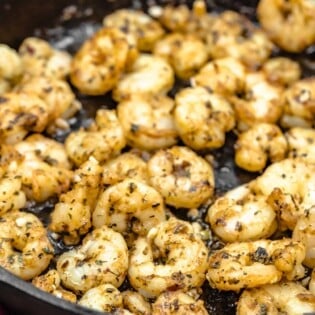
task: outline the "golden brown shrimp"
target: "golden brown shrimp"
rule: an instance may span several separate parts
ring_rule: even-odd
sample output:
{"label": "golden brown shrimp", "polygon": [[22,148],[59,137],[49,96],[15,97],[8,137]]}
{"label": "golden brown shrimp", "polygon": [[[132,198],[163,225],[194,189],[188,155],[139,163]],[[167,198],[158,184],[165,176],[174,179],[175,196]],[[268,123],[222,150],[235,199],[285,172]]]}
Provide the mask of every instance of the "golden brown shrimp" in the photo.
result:
{"label": "golden brown shrimp", "polygon": [[313,1],[305,0],[260,0],[257,9],[257,14],[259,22],[269,37],[281,48],[290,52],[300,52],[309,46],[315,43],[315,6]]}
{"label": "golden brown shrimp", "polygon": [[214,176],[212,168],[208,162],[190,149],[186,147],[175,146],[171,148],[157,151],[148,162],[148,166],[149,180],[151,184],[164,198],[166,203],[177,208],[194,208],[199,206],[212,198],[214,190]]}
{"label": "golden brown shrimp", "polygon": [[296,280],[302,278],[305,273],[305,269],[302,264],[305,256],[305,249],[301,242],[294,241],[291,239],[282,239],[280,240],[260,240],[252,242],[242,242],[229,244],[211,255],[209,259],[209,269],[207,274],[207,278],[211,287],[221,290],[229,290],[238,291],[243,288],[250,288],[259,287],[263,285],[277,283],[282,279],[291,280]]}
{"label": "golden brown shrimp", "polygon": [[183,89],[176,94],[175,100],[176,108],[175,106],[174,117],[175,123],[180,137],[186,145],[195,150],[210,149],[218,148],[224,145],[225,139],[225,133],[231,130],[235,126],[234,112],[232,107],[228,101],[222,96],[208,92],[205,88],[199,87]]}

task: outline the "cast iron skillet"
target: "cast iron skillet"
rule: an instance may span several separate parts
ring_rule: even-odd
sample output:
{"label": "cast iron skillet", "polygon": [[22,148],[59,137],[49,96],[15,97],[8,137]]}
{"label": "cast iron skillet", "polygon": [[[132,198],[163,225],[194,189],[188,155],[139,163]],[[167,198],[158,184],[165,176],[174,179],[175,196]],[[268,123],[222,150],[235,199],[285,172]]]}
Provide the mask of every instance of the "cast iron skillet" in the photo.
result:
{"label": "cast iron skillet", "polygon": [[[42,1],[36,0],[0,0],[0,43],[6,43],[13,47],[17,48],[25,37],[33,35],[46,39],[57,48],[65,49],[72,53],[76,51],[82,42],[95,30],[100,27],[102,19],[106,14],[123,7],[132,7],[147,10],[149,5],[171,3],[167,0],[67,0]],[[49,315],[101,314],[57,298],[36,288],[31,284],[21,280],[0,267],[0,304],[4,305],[12,314]],[[240,184],[247,182],[255,176],[237,168],[234,163],[234,151],[233,146],[235,139],[235,134],[229,133],[226,144],[222,149],[212,152],[215,158],[214,166],[216,181],[216,194],[221,194]],[[218,315],[223,315],[235,314],[235,310],[238,294],[231,292],[220,292],[210,288],[206,282],[203,288],[203,298],[209,314]],[[102,97],[87,97],[76,93],[83,105],[83,109],[72,122],[72,129],[88,124],[98,108],[114,107],[115,103],[106,95]],[[239,11],[255,21],[255,10],[258,0],[237,1],[229,0],[207,0],[207,4],[210,10],[220,11],[226,9],[231,9]],[[26,210],[36,213],[47,225],[48,215],[54,204],[49,202],[43,205],[38,205]],[[307,76],[315,70],[310,68],[309,63],[312,53],[311,49],[307,54],[294,56],[294,58],[300,60]],[[213,241],[209,246],[215,248],[221,246],[220,242]],[[63,141],[67,134],[58,134],[55,139]],[[57,253],[65,249],[58,244],[54,243]],[[184,84],[179,84],[170,94],[174,94]],[[181,217],[182,213],[176,212],[177,217]],[[128,287],[128,283],[124,282],[123,287]],[[180,1],[190,5],[192,2]]]}

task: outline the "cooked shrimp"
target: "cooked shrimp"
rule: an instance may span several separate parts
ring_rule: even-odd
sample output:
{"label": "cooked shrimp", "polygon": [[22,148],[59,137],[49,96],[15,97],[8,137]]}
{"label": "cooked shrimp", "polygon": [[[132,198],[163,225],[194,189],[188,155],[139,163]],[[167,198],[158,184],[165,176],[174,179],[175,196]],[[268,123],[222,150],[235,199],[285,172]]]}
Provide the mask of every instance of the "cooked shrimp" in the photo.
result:
{"label": "cooked shrimp", "polygon": [[259,22],[270,38],[281,48],[290,52],[300,52],[309,46],[315,43],[315,6],[313,1],[305,0],[260,0],[257,9],[257,14]]}
{"label": "cooked shrimp", "polygon": [[186,80],[196,74],[201,67],[205,64],[208,59],[208,55],[207,50],[205,45],[197,36],[186,34],[176,33],[172,33],[159,40],[154,47],[153,54],[165,58],[173,68],[176,75],[178,77],[181,79]]}
{"label": "cooked shrimp", "polygon": [[12,211],[1,217],[0,224],[0,265],[14,274],[24,280],[30,280],[44,271],[48,266],[53,257],[53,248],[47,236],[46,230],[39,219],[33,214],[16,211]]}
{"label": "cooked shrimp", "polygon": [[281,279],[294,280],[302,278],[305,273],[305,269],[302,265],[305,255],[305,249],[302,243],[288,239],[282,239],[280,240],[260,240],[252,242],[245,242],[228,244],[223,248],[211,255],[209,261],[210,266],[207,275],[207,279],[212,287],[221,290],[229,290],[238,291],[243,288],[250,288],[259,287],[266,284],[278,283]]}
{"label": "cooked shrimp", "polygon": [[280,84],[284,86],[288,86],[297,81],[301,78],[302,71],[299,63],[291,59],[284,57],[275,57],[271,58],[264,63],[262,67],[262,70],[266,76],[268,81],[272,82],[270,83]]}
{"label": "cooked shrimp", "polygon": [[70,71],[71,60],[72,58],[70,54],[65,51],[60,51],[55,49],[46,41],[42,39],[34,37],[27,37],[22,43],[19,48],[19,54],[21,58],[24,71],[24,75],[28,78],[31,76],[40,76],[51,77],[59,79],[65,79],[69,75]]}
{"label": "cooked shrimp", "polygon": [[57,233],[61,233],[65,244],[70,245],[79,243],[81,236],[86,234],[89,230],[91,226],[91,214],[94,209],[98,194],[99,193],[102,168],[97,161],[91,157],[88,161],[82,164],[74,173],[74,182],[71,189],[60,196],[59,201],[55,206],[51,214],[51,220],[49,226],[50,230]]}
{"label": "cooked shrimp", "polygon": [[121,124],[129,145],[149,151],[169,147],[177,143],[177,132],[173,117],[174,102],[171,98],[161,95],[159,96],[144,97],[134,96],[127,100],[120,102],[117,107],[117,113],[119,121]]}
{"label": "cooked shrimp", "polygon": [[92,288],[104,284],[111,284],[118,288],[121,285],[125,278],[128,266],[128,251],[126,243],[121,234],[105,226],[94,230],[84,238],[81,246],[64,253],[57,259],[57,270],[60,275],[63,286],[77,293],[83,293]]}
{"label": "cooked shrimp", "polygon": [[315,77],[310,77],[298,81],[294,83],[288,88],[285,91],[283,95],[284,108],[284,112],[280,122],[282,127],[286,128],[295,127],[314,127],[315,109]]}
{"label": "cooked shrimp", "polygon": [[165,199],[166,203],[177,208],[193,208],[198,207],[212,197],[214,190],[214,176],[212,168],[208,162],[188,148],[184,147],[175,146],[171,148],[157,151],[151,158],[148,163],[148,170],[150,183],[160,192]]}
{"label": "cooked shrimp", "polygon": [[289,315],[312,314],[315,312],[315,295],[314,295],[300,284],[295,282],[281,282],[283,283],[265,285],[259,288],[244,291],[239,300],[237,306],[237,315],[245,315],[249,314],[256,315],[266,314],[270,315],[285,314]]}
{"label": "cooked shrimp", "polygon": [[100,193],[93,215],[93,227],[100,227],[105,225],[110,227],[116,231],[125,234],[130,234],[130,229],[137,234],[142,235],[146,235],[150,229],[165,220],[165,210],[162,196],[153,188],[142,182],[132,179],[126,179],[123,181],[111,186]]}
{"label": "cooked shrimp", "polygon": [[159,40],[163,36],[165,31],[159,23],[143,12],[130,9],[121,9],[115,11],[115,12],[105,16],[103,21],[103,25],[107,27],[114,27],[118,28],[123,32],[130,36],[136,37],[137,46],[140,51],[150,51],[153,49],[155,42]]}
{"label": "cooked shrimp", "polygon": [[232,101],[236,115],[236,119],[238,122],[238,130],[245,131],[250,127],[258,123],[276,123],[281,117],[283,110],[283,103],[281,97],[282,88],[279,86],[273,85],[267,81],[262,73],[251,73],[246,76],[244,93],[241,97],[233,96],[230,98]]}
{"label": "cooked shrimp", "polygon": [[100,162],[106,161],[113,157],[117,156],[126,145],[126,141],[122,127],[114,110],[98,109],[94,123],[85,130],[82,127],[80,130],[72,132],[66,139],[65,144],[65,148],[70,159],[77,167],[86,161],[91,155]]}
{"label": "cooked shrimp", "polygon": [[115,101],[121,101],[129,98],[133,95],[146,95],[151,96],[161,94],[165,94],[173,87],[174,81],[174,73],[172,67],[163,58],[147,54],[141,54],[136,60],[126,74],[124,74],[115,87],[112,95]]}
{"label": "cooked shrimp", "polygon": [[199,236],[195,233],[191,224],[185,221],[179,220],[173,217],[166,221],[151,229],[146,237],[139,237],[135,242],[130,253],[130,262],[128,272],[128,277],[131,284],[139,293],[146,297],[155,297],[167,290],[172,290],[179,289],[185,291],[200,287],[203,283],[205,279],[205,273],[208,267],[208,250]]}
{"label": "cooked shrimp", "polygon": [[274,46],[266,34],[259,28],[254,25],[245,15],[232,11],[226,10],[217,16],[214,20],[207,37],[207,45],[209,54],[211,58],[216,59],[227,57],[232,57],[239,60],[251,69],[255,69],[261,65],[270,55]]}
{"label": "cooked shrimp", "polygon": [[237,60],[229,57],[211,61],[204,66],[203,66],[197,74],[191,78],[190,82],[193,87],[201,86],[207,89],[212,92],[227,95],[238,93],[242,91],[244,87],[245,77],[245,68],[242,63]]}
{"label": "cooked shrimp", "polygon": [[268,160],[272,163],[284,159],[288,150],[288,146],[287,141],[281,130],[277,125],[265,123],[258,123],[239,135],[235,147],[235,163],[241,168],[251,172],[257,172],[263,170],[266,166]]}
{"label": "cooked shrimp", "polygon": [[270,205],[268,205],[266,196],[253,194],[247,185],[243,185],[231,190],[221,197],[220,197],[209,207],[206,220],[210,223],[212,229],[223,241],[227,242],[248,241],[266,238],[272,235],[275,231],[277,227],[276,214]]}
{"label": "cooked shrimp", "polygon": [[150,315],[152,314],[152,310],[151,305],[142,295],[137,292],[129,290],[125,290],[127,291],[122,292],[123,300],[124,307],[132,312],[133,314],[138,315]]}
{"label": "cooked shrimp", "polygon": [[185,144],[195,150],[210,149],[218,148],[224,145],[225,139],[225,133],[231,130],[235,126],[234,112],[229,102],[221,96],[209,92],[205,89],[201,87],[197,87],[193,88],[187,88],[182,90],[176,94],[175,101],[176,106],[174,113],[174,118],[179,135]]}
{"label": "cooked shrimp", "polygon": [[73,292],[63,289],[60,282],[61,282],[59,274],[56,269],[51,269],[46,273],[37,277],[33,278],[32,283],[33,285],[42,290],[52,294],[57,297],[64,299],[73,303],[77,302],[77,298],[76,296]]}
{"label": "cooked shrimp", "polygon": [[137,55],[137,50],[134,45],[136,43],[129,43],[130,38],[128,38],[123,32],[116,28],[109,28],[111,27],[98,30],[90,39],[86,40],[74,57],[71,66],[70,78],[73,85],[82,93],[90,95],[101,95],[111,90],[117,83],[123,72],[129,64],[133,62]]}

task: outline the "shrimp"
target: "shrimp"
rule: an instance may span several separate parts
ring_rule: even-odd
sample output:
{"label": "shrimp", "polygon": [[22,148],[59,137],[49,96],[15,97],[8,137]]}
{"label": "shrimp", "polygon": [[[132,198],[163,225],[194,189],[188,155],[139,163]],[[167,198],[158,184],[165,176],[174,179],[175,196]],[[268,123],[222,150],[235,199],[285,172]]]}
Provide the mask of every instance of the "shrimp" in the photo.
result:
{"label": "shrimp", "polygon": [[266,238],[272,235],[275,231],[277,227],[276,214],[270,205],[268,205],[266,196],[260,195],[256,195],[249,189],[248,185],[242,185],[227,192],[224,196],[220,197],[209,207],[206,219],[210,224],[213,231],[225,242],[248,241]]}
{"label": "shrimp", "polygon": [[123,304],[125,308],[129,310],[136,315],[151,315],[152,313],[152,309],[151,305],[142,295],[137,292],[129,290],[125,290],[127,291],[122,292],[123,300]]}
{"label": "shrimp", "polygon": [[106,161],[118,155],[125,146],[126,145],[126,141],[123,129],[117,117],[115,110],[111,110],[99,109],[96,114],[94,123],[86,129],[81,128],[77,131],[72,132],[65,140],[65,148],[70,159],[76,166],[79,166],[86,161],[92,156],[100,162]]}
{"label": "shrimp", "polygon": [[179,208],[196,208],[207,201],[213,196],[214,188],[214,176],[212,168],[208,162],[188,148],[186,147],[175,146],[171,148],[157,151],[148,162],[149,181],[154,188],[161,193],[167,204]]}
{"label": "shrimp", "polygon": [[121,182],[111,186],[100,193],[93,215],[93,226],[97,228],[105,225],[110,227],[116,231],[125,234],[129,234],[129,229],[138,234],[143,236],[147,234],[150,229],[166,219],[163,198],[154,188],[142,182],[132,179],[126,179]]}
{"label": "shrimp", "polygon": [[258,315],[264,313],[269,315],[285,314],[290,315],[313,314],[315,310],[315,295],[314,295],[300,284],[295,282],[284,282],[277,284],[270,284],[257,288],[243,291],[237,305],[237,315],[245,315],[249,314]]}
{"label": "shrimp", "polygon": [[263,170],[266,166],[268,159],[272,163],[284,159],[288,150],[288,143],[280,128],[276,125],[267,123],[257,123],[244,132],[240,134],[235,145],[235,162],[237,166],[251,172],[257,172]]}
{"label": "shrimp", "polygon": [[173,33],[166,36],[157,42],[154,47],[153,54],[162,57],[166,59],[173,68],[176,76],[183,80],[187,80],[198,72],[201,67],[206,63],[208,59],[208,55],[207,50],[205,45],[197,36],[186,34],[177,33]]}
{"label": "shrimp", "polygon": [[53,257],[53,248],[47,236],[46,230],[40,220],[33,214],[16,211],[12,211],[2,216],[0,222],[0,265],[15,275],[25,280],[30,280],[43,272],[48,266]]}
{"label": "shrimp", "polygon": [[275,123],[280,119],[283,112],[284,105],[280,96],[282,91],[280,86],[273,85],[266,80],[264,74],[257,72],[259,73],[251,73],[246,76],[245,83],[245,88],[243,94],[240,96],[232,96],[230,99],[234,107],[236,118],[238,122],[237,126],[239,130],[244,131],[258,123]]}
{"label": "shrimp", "polygon": [[190,79],[191,87],[201,86],[207,89],[212,92],[221,94],[226,95],[230,95],[241,92],[244,88],[245,76],[245,68],[243,64],[239,61],[230,57],[220,59],[211,61],[204,65],[197,74]]}
{"label": "shrimp", "polygon": [[151,17],[143,12],[129,9],[120,9],[106,16],[103,21],[103,25],[107,27],[114,27],[118,28],[123,32],[130,36],[136,37],[137,46],[140,51],[151,51],[153,48],[155,43],[163,36],[165,32],[160,23],[151,18]]}
{"label": "shrimp", "polygon": [[121,234],[105,226],[94,230],[83,239],[82,245],[64,253],[58,258],[56,268],[60,276],[62,285],[78,294],[83,293],[94,287],[104,284],[111,284],[116,287],[120,286],[124,280],[127,273],[128,263],[128,251],[126,243]]}
{"label": "shrimp", "polygon": [[177,143],[177,135],[178,137],[173,117],[174,102],[171,98],[162,95],[158,96],[143,97],[134,96],[127,100],[120,102],[117,107],[117,115],[125,134],[128,145],[150,151],[169,147]]}
{"label": "shrimp", "polygon": [[37,277],[33,278],[32,283],[33,285],[42,290],[52,294],[57,297],[64,299],[73,303],[77,302],[77,298],[76,296],[73,292],[63,289],[60,282],[61,282],[59,274],[56,269],[51,269],[46,273]]}
{"label": "shrimp", "polygon": [[201,87],[197,87],[193,88],[187,88],[182,90],[176,94],[175,100],[176,108],[175,106],[174,117],[175,123],[180,137],[185,144],[195,150],[210,149],[218,148],[224,145],[225,139],[225,133],[231,130],[235,126],[234,112],[232,107],[226,99],[219,95],[208,92],[207,90]]}
{"label": "shrimp", "polygon": [[48,42],[42,39],[34,37],[27,37],[21,44],[18,50],[20,57],[22,61],[22,65],[24,70],[24,77],[28,78],[34,76],[39,76],[50,77],[60,79],[66,79],[70,72],[72,58],[70,54],[65,51],[61,51],[53,48]]}
{"label": "shrimp", "polygon": [[260,0],[257,9],[257,16],[260,24],[272,41],[285,51],[294,52],[301,52],[309,46],[315,43],[315,6],[313,2],[308,0]]}
{"label": "shrimp", "polygon": [[96,203],[96,200],[99,192],[102,169],[97,160],[91,157],[91,158],[80,166],[74,173],[74,182],[72,188],[68,191],[60,196],[59,201],[55,206],[50,216],[51,220],[50,219],[49,229],[54,232],[58,233],[62,233],[64,244],[71,245],[79,243],[80,237],[88,232],[91,226],[91,215]]}
{"label": "shrimp", "polygon": [[102,28],[95,33],[91,38],[84,42],[84,43],[74,57],[71,66],[70,79],[73,85],[82,93],[89,95],[101,95],[111,90],[117,83],[121,75],[129,64],[132,64],[138,54],[134,43],[129,42],[130,38],[128,38],[123,32],[116,28],[107,27],[109,28]]}
{"label": "shrimp", "polygon": [[171,66],[161,57],[147,54],[140,54],[131,67],[128,72],[123,75],[113,90],[112,97],[118,102],[128,99],[133,95],[144,95],[151,96],[161,94],[165,94],[173,87],[174,81],[174,72]]}
{"label": "shrimp", "polygon": [[167,290],[174,290],[179,289],[185,292],[194,288],[200,287],[203,283],[205,279],[205,273],[208,267],[208,252],[207,248],[201,239],[195,232],[191,224],[185,221],[179,220],[173,217],[151,229],[146,237],[139,237],[135,242],[130,253],[130,262],[128,270],[128,277],[131,284],[137,291],[145,297],[155,297]]}
{"label": "shrimp", "polygon": [[302,243],[288,239],[282,239],[280,240],[260,240],[252,242],[242,242],[229,244],[211,255],[209,259],[209,269],[207,273],[207,278],[211,287],[221,290],[229,290],[238,291],[243,288],[252,288],[259,287],[263,285],[276,283],[282,280],[296,280],[302,278],[305,273],[305,269],[302,264],[305,256],[305,249]]}
{"label": "shrimp", "polygon": [[160,295],[152,305],[152,315],[169,315],[173,314],[184,315],[188,314],[201,315],[207,315],[208,313],[206,309],[202,300],[195,301],[190,295],[181,291],[166,291]]}
{"label": "shrimp", "polygon": [[263,64],[261,69],[266,76],[268,81],[276,84],[280,84],[284,86],[288,86],[297,81],[301,78],[302,72],[301,67],[298,62],[288,58],[284,57],[273,57],[268,60]]}
{"label": "shrimp", "polygon": [[226,10],[215,18],[206,39],[207,41],[208,52],[211,58],[216,59],[228,57],[232,57],[240,61],[248,67],[252,69],[257,69],[270,55],[273,49],[273,45],[266,34],[259,28],[254,25],[245,15],[232,11]]}
{"label": "shrimp", "polygon": [[308,128],[314,126],[315,110],[315,77],[310,77],[298,81],[294,83],[284,91],[283,95],[284,109],[283,114],[280,121],[281,126],[285,128],[298,127],[304,127]]}

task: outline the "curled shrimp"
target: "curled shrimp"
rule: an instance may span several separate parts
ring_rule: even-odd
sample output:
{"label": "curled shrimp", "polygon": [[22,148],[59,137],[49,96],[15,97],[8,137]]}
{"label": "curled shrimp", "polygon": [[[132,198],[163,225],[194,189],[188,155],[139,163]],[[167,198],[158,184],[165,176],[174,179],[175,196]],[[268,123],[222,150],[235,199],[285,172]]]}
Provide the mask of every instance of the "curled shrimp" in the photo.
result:
{"label": "curled shrimp", "polygon": [[165,210],[162,196],[152,187],[142,182],[131,179],[126,179],[121,182],[111,186],[102,192],[100,193],[93,215],[93,226],[97,228],[105,225],[110,227],[116,231],[124,234],[128,234],[130,229],[137,234],[142,235],[146,235],[150,229],[165,220]]}
{"label": "curled shrimp", "polygon": [[275,231],[277,227],[276,214],[272,208],[267,202],[266,196],[260,195],[256,195],[249,189],[248,185],[243,185],[229,191],[225,195],[218,198],[209,208],[206,220],[210,223],[212,229],[224,242],[248,241],[266,238],[272,235]]}
{"label": "curled shrimp", "polygon": [[208,59],[208,55],[207,51],[206,46],[197,36],[178,33],[173,33],[166,36],[157,42],[154,47],[153,51],[154,55],[160,56],[166,59],[173,68],[176,76],[184,80],[187,80],[198,72],[201,67],[205,64]]}
{"label": "curled shrimp", "polygon": [[102,28],[95,33],[90,39],[86,40],[74,57],[71,66],[70,79],[73,85],[82,93],[90,95],[102,95],[109,91],[115,86],[126,67],[133,62],[137,55],[137,50],[134,43],[129,43],[130,39],[123,32],[116,28],[109,27],[107,28]]}
{"label": "curled shrimp", "polygon": [[44,271],[48,266],[53,257],[53,248],[47,236],[46,230],[40,220],[33,214],[16,211],[12,211],[1,217],[0,226],[0,265],[14,274],[24,280],[30,280]]}
{"label": "curled shrimp", "polygon": [[237,315],[245,315],[249,314],[258,315],[264,313],[269,315],[276,315],[280,313],[290,315],[313,314],[315,310],[315,297],[313,294],[300,284],[295,282],[284,282],[277,284],[269,284],[261,287],[243,291],[237,305]]}
{"label": "curled shrimp", "polygon": [[235,126],[234,112],[232,107],[226,99],[219,95],[214,94],[201,87],[197,87],[193,88],[187,88],[182,90],[176,94],[175,101],[176,106],[174,113],[174,118],[179,135],[185,144],[195,150],[210,149],[218,148],[224,145],[225,139],[225,133],[231,130]]}
{"label": "curled shrimp", "polygon": [[169,315],[174,314],[185,315],[191,313],[197,315],[207,315],[208,313],[206,309],[202,300],[197,301],[188,294],[181,291],[166,291],[160,295],[152,305],[152,315]]}
{"label": "curled shrimp", "polygon": [[112,95],[117,102],[127,99],[136,94],[150,96],[161,94],[166,94],[173,87],[174,81],[174,72],[171,66],[161,57],[147,54],[141,54],[132,65],[128,72],[123,75],[114,89]]}
{"label": "curled shrimp", "polygon": [[185,221],[179,220],[175,218],[170,218],[169,220],[161,223],[157,226],[151,229],[146,237],[139,237],[135,242],[130,254],[130,262],[128,272],[128,277],[131,284],[139,293],[146,297],[155,297],[167,290],[172,290],[177,289],[187,291],[193,288],[197,288],[201,286],[205,279],[205,273],[208,267],[208,251],[198,234],[195,233],[191,224]]}
{"label": "curled shrimp", "polygon": [[117,107],[117,115],[127,139],[127,143],[133,147],[137,147],[148,151],[169,147],[177,143],[177,132],[173,117],[174,101],[170,98],[166,96],[160,95],[161,96],[141,97],[134,96],[127,100],[120,102]]}
{"label": "curled shrimp", "polygon": [[266,167],[268,160],[272,163],[284,159],[288,150],[288,146],[286,138],[279,127],[277,125],[265,123],[258,123],[239,135],[235,147],[235,163],[241,168],[251,172],[257,172],[262,170]]}
{"label": "curled shrimp", "polygon": [[157,151],[148,162],[148,166],[149,180],[151,184],[164,198],[167,204],[171,205],[177,208],[193,208],[198,207],[213,196],[214,188],[214,176],[212,168],[209,163],[190,149],[186,147],[175,146],[171,148]]}
{"label": "curled shrimp", "polygon": [[81,128],[77,131],[72,132],[65,140],[65,148],[70,159],[76,166],[79,166],[86,161],[92,156],[100,162],[103,162],[119,154],[121,150],[125,147],[126,141],[122,126],[121,125],[114,110],[99,109],[96,114],[95,121],[86,129]]}
{"label": "curled shrimp", "polygon": [[294,280],[302,278],[305,273],[305,269],[302,264],[305,256],[305,249],[302,243],[288,239],[282,239],[280,240],[260,240],[252,242],[242,242],[229,244],[211,255],[209,259],[209,269],[207,274],[207,278],[211,287],[221,290],[229,290],[238,291],[243,288],[250,288],[259,287],[266,284],[278,283],[281,279]]}
{"label": "curled shrimp", "polygon": [[87,162],[83,163],[79,168],[75,170],[73,178],[73,184],[71,189],[60,196],[59,201],[55,206],[50,216],[50,220],[49,229],[56,233],[61,233],[65,244],[70,245],[79,243],[81,236],[86,234],[89,230],[91,226],[91,216],[94,209],[99,190],[100,180],[101,180],[102,168],[96,160],[91,157]]}
{"label": "curled shrimp", "polygon": [[153,49],[155,42],[159,40],[163,36],[165,32],[159,22],[154,20],[148,15],[143,12],[135,10],[127,9],[120,9],[106,16],[103,20],[103,25],[107,27],[113,27],[118,28],[129,36],[135,37],[138,49],[141,51],[150,51]]}
{"label": "curled shrimp", "polygon": [[300,52],[309,46],[315,43],[315,6],[313,2],[308,0],[260,0],[257,9],[257,15],[259,22],[269,37],[281,48],[290,52]]}
{"label": "curled shrimp", "polygon": [[56,267],[61,279],[62,285],[78,294],[83,293],[92,288],[104,284],[111,284],[119,288],[126,276],[128,265],[128,251],[126,243],[121,234],[105,226],[94,230],[83,239],[82,245],[64,253],[58,258]]}

